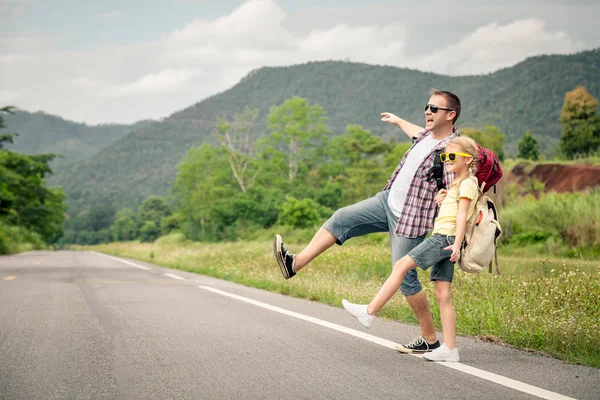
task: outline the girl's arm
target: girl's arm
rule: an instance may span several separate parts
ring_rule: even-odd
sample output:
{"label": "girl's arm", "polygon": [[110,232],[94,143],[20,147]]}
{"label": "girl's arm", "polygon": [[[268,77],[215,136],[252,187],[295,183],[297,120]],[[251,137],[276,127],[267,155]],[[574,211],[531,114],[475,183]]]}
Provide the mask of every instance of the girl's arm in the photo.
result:
{"label": "girl's arm", "polygon": [[471,201],[470,199],[463,197],[459,199],[458,211],[456,219],[457,223],[455,241],[453,245],[445,248],[447,250],[452,250],[452,254],[449,261],[456,262],[460,259],[460,250],[464,237],[466,228],[466,224],[468,211]]}

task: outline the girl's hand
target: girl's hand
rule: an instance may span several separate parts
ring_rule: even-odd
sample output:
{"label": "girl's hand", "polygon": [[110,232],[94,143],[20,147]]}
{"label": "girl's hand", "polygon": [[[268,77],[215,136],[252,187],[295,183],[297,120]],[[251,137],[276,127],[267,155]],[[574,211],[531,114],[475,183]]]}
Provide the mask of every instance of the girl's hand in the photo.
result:
{"label": "girl's hand", "polygon": [[434,199],[435,203],[439,206],[437,207],[441,206],[442,202],[443,202],[447,195],[447,190],[445,189],[441,189],[437,194]]}
{"label": "girl's hand", "polygon": [[460,243],[455,243],[452,245],[444,248],[444,250],[451,250],[452,252],[451,256],[450,257],[450,261],[456,263],[460,258]]}

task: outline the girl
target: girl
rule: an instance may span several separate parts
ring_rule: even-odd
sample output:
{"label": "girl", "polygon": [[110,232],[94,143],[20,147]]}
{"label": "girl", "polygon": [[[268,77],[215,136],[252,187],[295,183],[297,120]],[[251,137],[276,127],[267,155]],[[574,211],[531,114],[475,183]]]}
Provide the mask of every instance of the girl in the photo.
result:
{"label": "girl", "polygon": [[423,358],[432,361],[460,361],[459,354],[456,345],[456,318],[451,299],[451,285],[455,263],[460,257],[460,249],[465,234],[466,222],[474,210],[478,193],[477,179],[473,176],[478,154],[476,143],[468,137],[462,136],[451,140],[440,157],[447,171],[454,172],[456,177],[440,207],[438,216],[435,220],[432,235],[415,248],[407,255],[396,262],[390,275],[372,301],[368,305],[353,304],[344,299],[342,303],[345,309],[366,327],[370,327],[377,313],[391,298],[398,290],[405,275],[409,270],[419,267],[426,270],[432,265],[431,278],[436,284],[436,296],[440,309],[440,316],[443,330],[444,344],[431,352],[423,354]]}

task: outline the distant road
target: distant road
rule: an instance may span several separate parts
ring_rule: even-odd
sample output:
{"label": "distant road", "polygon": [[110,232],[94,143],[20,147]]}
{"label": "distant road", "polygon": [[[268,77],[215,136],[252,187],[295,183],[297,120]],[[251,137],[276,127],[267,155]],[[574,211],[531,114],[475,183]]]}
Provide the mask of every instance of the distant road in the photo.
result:
{"label": "distant road", "polygon": [[120,259],[90,252],[34,252],[0,257],[0,399],[409,399],[523,399],[552,398],[600,399],[600,369],[565,364],[553,359],[459,337],[462,362],[457,364],[436,364],[392,350],[394,343],[406,342],[418,333],[418,328],[380,319],[367,331],[340,308],[288,297],[198,275],[166,269],[138,261]]}

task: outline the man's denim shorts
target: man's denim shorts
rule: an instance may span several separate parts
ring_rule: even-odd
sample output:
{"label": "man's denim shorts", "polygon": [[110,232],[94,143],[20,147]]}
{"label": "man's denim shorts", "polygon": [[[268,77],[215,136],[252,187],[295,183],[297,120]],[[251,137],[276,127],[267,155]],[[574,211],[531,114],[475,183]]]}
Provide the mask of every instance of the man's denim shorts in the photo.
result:
{"label": "man's denim shorts", "polygon": [[[395,234],[395,230],[398,220],[389,208],[388,203],[389,190],[378,193],[374,196],[355,204],[339,209],[323,224],[323,228],[330,232],[337,240],[337,244],[342,245],[347,239],[377,232],[389,232],[390,236],[391,256],[391,266],[422,242],[426,235],[424,234],[416,238],[408,238]],[[401,293],[406,296],[411,296],[420,292],[422,288],[416,269],[412,269],[405,275],[400,288]]]}
{"label": "man's denim shorts", "polygon": [[433,234],[408,253],[409,256],[414,260],[416,264],[424,270],[433,267],[430,274],[431,281],[441,281],[452,282],[454,267],[454,263],[450,262],[451,250],[444,250],[444,248],[453,245],[456,237],[439,234]]}

